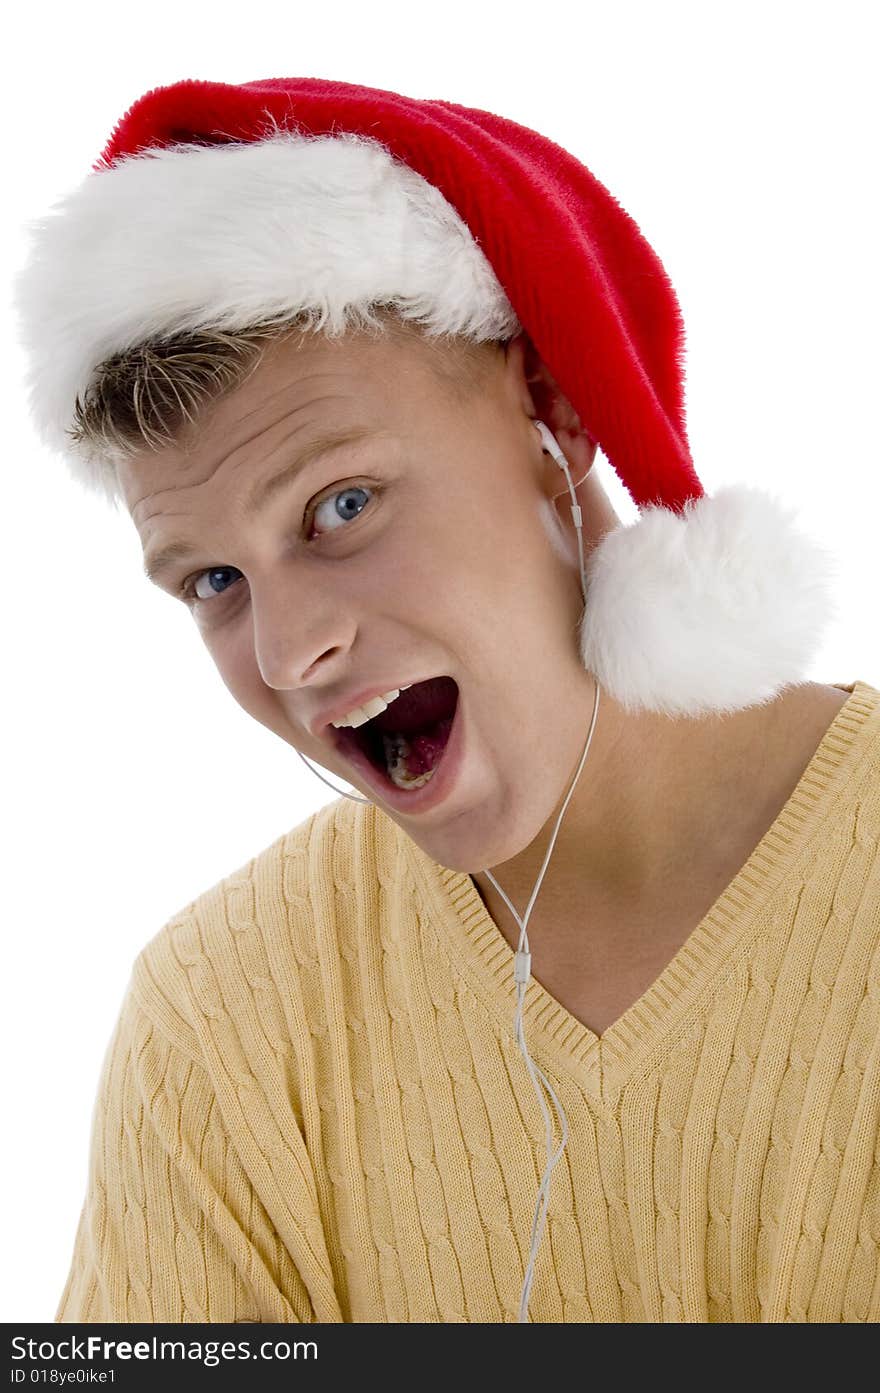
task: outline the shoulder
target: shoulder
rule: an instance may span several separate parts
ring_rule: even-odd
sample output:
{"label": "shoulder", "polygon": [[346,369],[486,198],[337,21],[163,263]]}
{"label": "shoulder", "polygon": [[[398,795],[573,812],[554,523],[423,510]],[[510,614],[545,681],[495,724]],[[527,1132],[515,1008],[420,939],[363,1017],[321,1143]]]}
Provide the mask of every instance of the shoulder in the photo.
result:
{"label": "shoulder", "polygon": [[843,694],[838,687],[818,689],[828,696],[817,699],[819,730],[824,725],[812,756],[787,807],[786,831],[802,828],[808,833],[804,882],[810,889],[807,900],[831,937],[841,944],[862,944],[868,972],[880,929],[880,690],[865,681],[855,681]]}
{"label": "shoulder", "polygon": [[322,807],[203,892],[171,917],[136,956],[130,990],[140,1006],[166,1034],[204,1048],[210,1036],[246,1029],[248,1021],[261,1021],[263,1030],[288,1035],[283,1020],[297,1002],[316,993],[323,970],[338,952],[350,920],[355,921],[374,867],[389,848],[393,825],[371,805],[363,808],[341,798]]}
{"label": "shoulder", "polygon": [[777,765],[784,769],[784,780],[795,789],[803,778],[808,785],[806,792],[812,799],[820,799],[831,807],[842,802],[867,801],[880,817],[880,787],[877,776],[880,765],[880,691],[869,683],[858,680],[848,685],[806,684],[787,693],[788,701],[777,710],[773,736]]}
{"label": "shoulder", "polygon": [[[859,803],[862,817],[871,823],[875,836],[880,837],[880,689],[864,681],[856,681],[843,691],[845,700],[832,711],[832,718],[822,737],[819,752],[832,770],[841,774],[834,788],[841,800]],[[834,687],[821,689],[834,695],[829,697],[832,707],[841,689]]]}

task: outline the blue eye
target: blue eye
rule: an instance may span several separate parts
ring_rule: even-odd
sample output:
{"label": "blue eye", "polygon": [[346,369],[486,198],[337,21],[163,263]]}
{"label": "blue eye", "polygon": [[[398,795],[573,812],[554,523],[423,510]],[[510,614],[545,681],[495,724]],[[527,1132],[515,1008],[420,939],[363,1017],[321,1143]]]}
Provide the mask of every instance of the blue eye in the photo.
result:
{"label": "blue eye", "polygon": [[[211,595],[200,594],[197,588],[203,578],[207,578],[210,585],[216,577],[220,577],[229,572],[235,572],[239,577],[242,573],[232,566],[220,566],[203,571],[190,582],[186,592],[192,598],[202,601],[209,599]],[[212,590],[211,594],[215,595],[225,593],[222,591]]]}
{"label": "blue eye", "polygon": [[[335,517],[336,521],[343,524],[356,518],[362,509],[356,509],[356,504],[353,500],[354,495],[365,495],[373,492],[368,488],[357,486],[350,486],[331,494],[317,504],[313,514],[316,518],[321,509],[339,499],[347,500],[337,511],[328,513],[328,518]],[[335,523],[328,523],[326,530],[338,530]]]}
{"label": "blue eye", "polygon": [[[365,502],[358,503],[354,496],[359,495],[368,502],[374,491],[369,487],[349,486],[328,495],[317,504],[313,511],[313,517],[338,499],[346,500],[340,508],[328,511],[324,531],[338,530],[337,524],[344,524],[355,519],[366,506]],[[229,586],[218,589],[213,588],[217,578],[233,573],[240,578],[242,573],[234,566],[217,566],[201,572],[185,583],[181,592],[184,597],[204,603],[215,596],[224,594]],[[211,593],[200,593],[198,588],[204,579]],[[329,518],[335,518],[335,522],[330,522]],[[319,531],[318,536],[324,535]]]}

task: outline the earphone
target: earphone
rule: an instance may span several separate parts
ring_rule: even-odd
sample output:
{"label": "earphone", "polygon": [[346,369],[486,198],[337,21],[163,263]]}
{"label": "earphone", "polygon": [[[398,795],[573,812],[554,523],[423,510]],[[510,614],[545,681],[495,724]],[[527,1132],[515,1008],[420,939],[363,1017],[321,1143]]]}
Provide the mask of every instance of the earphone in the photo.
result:
{"label": "earphone", "polygon": [[[518,1323],[527,1323],[529,1301],[537,1257],[546,1224],[551,1176],[564,1151],[568,1137],[568,1123],[564,1110],[546,1076],[529,1055],[522,1018],[526,992],[531,975],[531,956],[527,932],[527,924],[549,863],[563,817],[583,768],[593,735],[598,713],[600,688],[597,680],[595,687],[594,707],[588,734],[578,767],[560,811],[541,869],[522,920],[505,893],[487,868],[484,872],[506,904],[520,928],[520,935],[514,959],[514,978],[517,1002],[514,1026],[514,1035],[532,1081],[544,1121],[547,1160],[538,1191],[531,1229],[529,1252],[520,1299]],[[555,436],[542,421],[534,420],[544,448],[564,472],[571,501],[571,513],[577,536],[580,575],[584,604],[588,602],[582,533],[582,511],[578,503],[568,464]],[[351,800],[369,804],[371,800],[337,788],[315,770],[301,751],[296,751],[312,772],[336,792]],[[541,1086],[546,1089],[559,1120],[561,1141],[553,1151],[553,1126]],[[582,483],[591,470],[578,483]]]}

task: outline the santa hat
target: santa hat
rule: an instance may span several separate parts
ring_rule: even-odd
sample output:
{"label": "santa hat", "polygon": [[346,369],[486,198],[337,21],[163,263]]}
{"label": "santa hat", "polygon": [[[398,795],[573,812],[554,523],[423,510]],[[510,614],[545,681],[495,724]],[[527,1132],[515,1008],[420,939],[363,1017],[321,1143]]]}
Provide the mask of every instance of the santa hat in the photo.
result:
{"label": "santa hat", "polygon": [[786,684],[801,681],[832,616],[833,559],[797,529],[792,511],[766,491],[732,484],[707,497],[696,474],[686,438],[683,398],[684,329],[676,295],[662,264],[631,217],[580,161],[545,136],[487,111],[324,79],[294,78],[229,84],[192,80],[149,91],[126,112],[86,180],[31,227],[31,250],[16,291],[33,417],[44,443],[62,454],[77,479],[110,499],[121,497],[112,460],[70,437],[75,408],[103,359],[145,342],[196,329],[238,330],[308,312],[315,328],[337,334],[383,303],[431,333],[460,334],[475,340],[508,339],[522,328],[640,510],[638,521],[607,533],[587,560],[588,598],[579,634],[583,663],[624,707],[693,716],[766,703]]}

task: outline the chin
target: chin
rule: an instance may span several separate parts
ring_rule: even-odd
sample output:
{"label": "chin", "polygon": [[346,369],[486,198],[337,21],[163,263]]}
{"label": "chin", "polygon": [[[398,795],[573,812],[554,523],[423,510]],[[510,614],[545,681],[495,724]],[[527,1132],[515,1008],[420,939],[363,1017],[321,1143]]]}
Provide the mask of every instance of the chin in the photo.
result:
{"label": "chin", "polygon": [[402,819],[395,819],[410,838],[433,860],[448,869],[469,875],[476,875],[511,860],[527,849],[541,832],[543,824],[534,827],[532,818],[527,826],[513,826],[513,798],[508,790],[500,804],[504,811],[496,815],[493,810],[498,804],[483,800],[447,820],[438,821],[433,825],[413,823],[407,825]]}

